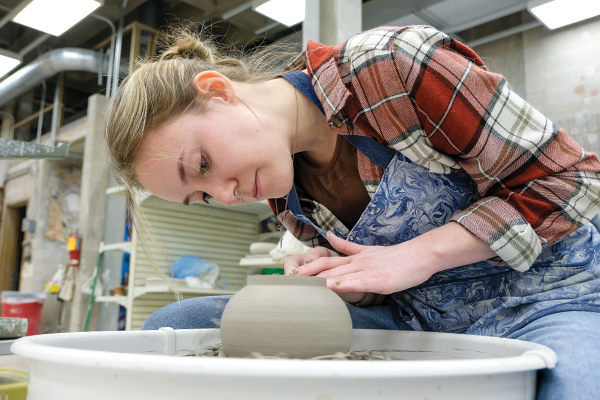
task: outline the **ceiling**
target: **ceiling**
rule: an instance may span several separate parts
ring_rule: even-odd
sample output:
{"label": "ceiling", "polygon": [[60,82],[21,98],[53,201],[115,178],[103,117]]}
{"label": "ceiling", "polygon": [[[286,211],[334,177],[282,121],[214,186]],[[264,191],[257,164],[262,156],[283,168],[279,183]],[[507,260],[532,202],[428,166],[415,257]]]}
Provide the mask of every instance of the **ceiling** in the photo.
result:
{"label": "ceiling", "polygon": [[[382,25],[402,25],[423,24],[432,25],[470,44],[483,40],[490,40],[508,30],[520,31],[536,23],[526,10],[527,0],[363,0],[363,30]],[[212,33],[224,43],[248,47],[275,42],[284,37],[301,43],[301,24],[291,27],[284,26],[252,10],[252,1],[244,0],[127,0],[125,14],[125,25],[135,20],[158,29],[174,23],[189,23],[209,26]],[[12,22],[7,16],[22,0],[0,0],[0,48],[23,54],[24,66],[48,50],[66,47],[92,48],[111,34],[111,28],[106,21],[89,16],[58,38]],[[84,111],[88,96],[102,90],[95,75],[90,73],[68,73],[66,97],[71,99],[68,107],[74,116]],[[123,0],[104,0],[104,5],[93,13],[111,21],[117,27]],[[51,101],[53,82],[48,82],[47,99]],[[41,88],[33,96],[41,99]]]}
{"label": "ceiling", "polygon": [[[247,45],[262,42],[270,43],[301,29],[301,24],[291,28],[278,24],[261,14],[254,12],[251,8],[252,1],[244,0],[128,0],[126,10],[126,22],[137,20],[155,28],[164,27],[172,23],[185,22],[212,24],[212,30],[226,42]],[[430,24],[449,33],[460,32],[519,12],[526,9],[527,0],[363,0],[363,30],[382,25]],[[37,54],[49,48],[68,47],[89,47],[110,34],[108,23],[90,16],[58,38],[49,36],[35,48],[26,48],[37,39],[43,39],[44,35],[39,31],[8,21],[0,21],[0,47],[17,53],[27,50],[26,59],[36,58]],[[123,0],[104,0],[104,5],[94,13],[107,18],[117,25]],[[4,17],[19,4],[22,0],[0,0],[0,18]]]}
{"label": "ceiling", "polygon": [[363,28],[368,29],[383,24],[389,23],[393,25],[422,24],[429,24],[448,33],[463,31],[473,27],[527,9],[527,0],[399,0],[374,0],[364,5],[363,16]]}

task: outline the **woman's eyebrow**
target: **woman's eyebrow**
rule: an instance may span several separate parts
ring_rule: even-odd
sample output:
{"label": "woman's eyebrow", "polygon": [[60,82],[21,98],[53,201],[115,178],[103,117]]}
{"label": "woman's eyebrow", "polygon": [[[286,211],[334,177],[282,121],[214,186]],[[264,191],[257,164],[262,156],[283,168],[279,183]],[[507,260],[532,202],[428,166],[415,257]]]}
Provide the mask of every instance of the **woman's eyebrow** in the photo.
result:
{"label": "woman's eyebrow", "polygon": [[184,152],[183,150],[177,162],[178,173],[182,183],[185,184],[187,183],[187,177],[184,168],[184,160],[183,162],[184,156]]}
{"label": "woman's eyebrow", "polygon": [[[183,150],[178,160],[177,165],[178,173],[182,183],[185,184],[187,183],[187,178],[184,167],[184,152]],[[189,194],[183,201],[183,205],[189,205],[190,198]]]}

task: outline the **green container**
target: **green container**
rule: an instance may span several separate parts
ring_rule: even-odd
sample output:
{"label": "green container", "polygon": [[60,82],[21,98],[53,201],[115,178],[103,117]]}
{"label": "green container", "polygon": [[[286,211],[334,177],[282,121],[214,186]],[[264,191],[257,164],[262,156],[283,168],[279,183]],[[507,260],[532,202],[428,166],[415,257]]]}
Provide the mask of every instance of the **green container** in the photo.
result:
{"label": "green container", "polygon": [[263,275],[284,275],[284,269],[282,268],[264,268],[262,272]]}
{"label": "green container", "polygon": [[27,389],[28,373],[24,371],[10,368],[0,368],[0,395],[5,396],[1,399],[16,400],[26,400],[27,396]]}

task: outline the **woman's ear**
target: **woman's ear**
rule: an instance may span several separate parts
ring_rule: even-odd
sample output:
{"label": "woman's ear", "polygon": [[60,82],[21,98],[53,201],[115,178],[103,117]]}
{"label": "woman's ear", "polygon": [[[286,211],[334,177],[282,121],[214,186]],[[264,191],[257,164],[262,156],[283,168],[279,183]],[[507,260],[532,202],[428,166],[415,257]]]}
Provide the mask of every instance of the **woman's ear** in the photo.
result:
{"label": "woman's ear", "polygon": [[193,82],[194,87],[199,94],[205,96],[209,96],[213,99],[219,99],[226,103],[236,103],[237,99],[235,95],[235,89],[232,83],[232,81],[223,75],[215,71],[205,71],[195,75]]}

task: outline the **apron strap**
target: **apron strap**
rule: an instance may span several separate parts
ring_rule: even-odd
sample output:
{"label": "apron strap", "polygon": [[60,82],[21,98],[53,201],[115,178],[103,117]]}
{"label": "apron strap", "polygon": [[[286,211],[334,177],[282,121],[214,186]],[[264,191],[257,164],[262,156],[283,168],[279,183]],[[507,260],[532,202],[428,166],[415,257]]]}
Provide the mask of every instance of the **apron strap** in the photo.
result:
{"label": "apron strap", "polygon": [[356,148],[382,169],[385,170],[391,161],[398,153],[394,150],[378,142],[374,139],[370,137],[353,135],[354,136],[342,136],[347,140]]}
{"label": "apron strap", "polygon": [[279,76],[289,81],[293,85],[308,99],[320,110],[323,115],[325,115],[325,112],[321,103],[319,100],[317,95],[312,84],[311,79],[307,74],[301,71],[294,71]]}

